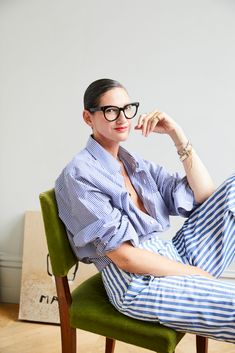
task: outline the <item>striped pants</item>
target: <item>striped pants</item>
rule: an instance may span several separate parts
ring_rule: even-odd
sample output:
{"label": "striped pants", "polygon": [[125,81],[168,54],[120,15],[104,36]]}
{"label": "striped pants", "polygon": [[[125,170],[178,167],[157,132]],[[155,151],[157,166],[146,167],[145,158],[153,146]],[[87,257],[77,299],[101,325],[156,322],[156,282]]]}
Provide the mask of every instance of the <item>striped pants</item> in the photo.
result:
{"label": "striped pants", "polygon": [[233,260],[235,253],[235,174],[222,184],[211,197],[193,212],[171,241],[160,240],[156,235],[139,246],[185,264],[197,266],[211,273],[216,278],[212,279],[198,275],[156,277],[149,275],[138,275],[122,271],[113,264],[108,265],[102,272],[103,281],[111,303],[123,314],[142,320],[157,322],[180,331],[195,333],[216,339],[235,343],[235,284],[217,279]]}

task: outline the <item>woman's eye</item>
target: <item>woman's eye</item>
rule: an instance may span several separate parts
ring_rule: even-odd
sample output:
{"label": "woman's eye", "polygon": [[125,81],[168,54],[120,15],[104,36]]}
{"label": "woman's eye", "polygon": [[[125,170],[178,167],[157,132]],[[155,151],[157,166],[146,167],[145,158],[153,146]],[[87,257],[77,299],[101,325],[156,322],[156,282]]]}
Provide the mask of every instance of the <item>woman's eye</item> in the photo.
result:
{"label": "woman's eye", "polygon": [[115,112],[115,114],[118,110],[118,109],[114,107],[111,107],[106,109],[106,113],[111,113]]}

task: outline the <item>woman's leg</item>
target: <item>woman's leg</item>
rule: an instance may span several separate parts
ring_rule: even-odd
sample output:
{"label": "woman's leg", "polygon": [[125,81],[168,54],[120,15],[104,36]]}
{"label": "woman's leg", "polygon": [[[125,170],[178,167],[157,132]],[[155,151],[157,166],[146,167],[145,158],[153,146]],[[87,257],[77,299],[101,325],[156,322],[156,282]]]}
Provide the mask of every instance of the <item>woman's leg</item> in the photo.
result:
{"label": "woman's leg", "polygon": [[234,258],[235,254],[235,174],[224,182],[216,191],[213,195],[194,211],[174,237],[172,241],[184,262],[200,267],[209,272],[216,277],[219,277],[224,270],[228,267]]}
{"label": "woman's leg", "polygon": [[205,277],[195,276],[180,276],[156,277],[151,278],[147,286],[146,279],[142,282],[140,278],[133,279],[125,296],[122,311],[125,314],[133,317],[139,319],[159,322],[164,325],[180,331],[189,332],[217,339],[235,343],[235,285],[215,279],[209,279]]}
{"label": "woman's leg", "polygon": [[169,276],[165,277],[143,276],[128,274],[118,268],[113,264],[109,264],[102,272],[104,284],[111,302],[119,311],[128,316],[145,321],[159,322],[167,326],[180,331],[195,333],[204,336],[235,343],[235,285],[215,279],[195,275],[189,276]]}

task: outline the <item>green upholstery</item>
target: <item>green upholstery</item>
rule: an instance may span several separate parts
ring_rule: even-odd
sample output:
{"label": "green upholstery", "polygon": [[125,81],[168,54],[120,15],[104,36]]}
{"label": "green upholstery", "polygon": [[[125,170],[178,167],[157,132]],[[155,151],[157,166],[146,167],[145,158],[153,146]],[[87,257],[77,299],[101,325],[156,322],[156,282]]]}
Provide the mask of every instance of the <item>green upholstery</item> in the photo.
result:
{"label": "green upholstery", "polygon": [[48,191],[40,194],[40,200],[44,225],[47,241],[48,248],[52,269],[53,274],[56,276],[66,276],[71,267],[73,267],[78,261],[73,252],[71,248],[69,243],[64,225],[58,216],[58,212],[54,189]]}
{"label": "green upholstery", "polygon": [[[91,277],[76,288],[72,293],[72,302],[70,308],[70,323],[71,327],[78,328],[105,336],[149,349],[159,353],[173,353],[177,344],[184,335],[171,329],[155,323],[146,322],[130,318],[120,313],[111,305],[109,301],[102,283],[101,275],[99,273]],[[48,246],[53,274],[58,277],[62,277],[66,276],[69,270],[77,261],[71,249],[66,233],[65,227],[58,217],[58,211],[54,191],[53,189],[40,194],[40,200]]]}
{"label": "green upholstery", "polygon": [[72,303],[70,312],[71,316],[71,326],[96,333],[100,335],[111,337],[125,342],[161,353],[171,353],[175,351],[175,347],[184,335],[184,333],[180,333],[159,324],[147,322],[130,318],[118,312],[109,302],[102,282],[101,275],[97,274],[84,282],[76,289],[72,292]]}

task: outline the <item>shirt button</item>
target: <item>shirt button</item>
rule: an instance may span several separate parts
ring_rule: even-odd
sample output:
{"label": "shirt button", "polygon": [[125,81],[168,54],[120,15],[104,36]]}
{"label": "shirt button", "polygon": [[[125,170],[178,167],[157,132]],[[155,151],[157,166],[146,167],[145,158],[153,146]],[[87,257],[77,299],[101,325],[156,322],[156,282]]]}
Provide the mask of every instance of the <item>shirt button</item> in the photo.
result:
{"label": "shirt button", "polygon": [[153,224],[154,222],[154,220],[151,220],[150,223]]}

